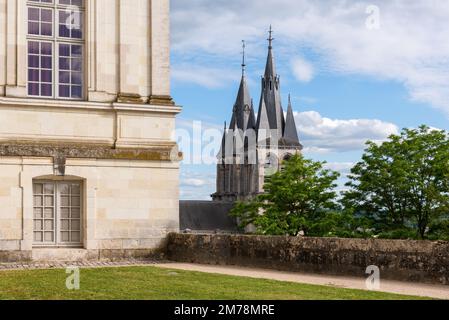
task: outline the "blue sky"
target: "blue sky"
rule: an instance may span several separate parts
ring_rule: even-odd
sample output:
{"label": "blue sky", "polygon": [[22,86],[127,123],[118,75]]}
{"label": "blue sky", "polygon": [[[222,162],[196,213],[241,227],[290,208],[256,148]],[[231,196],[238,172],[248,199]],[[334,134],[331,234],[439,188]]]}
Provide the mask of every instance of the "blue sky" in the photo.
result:
{"label": "blue sky", "polygon": [[[328,162],[330,167],[346,174],[351,166],[360,159],[365,140],[381,141],[405,127],[414,127],[424,124],[443,129],[449,129],[449,24],[449,7],[445,1],[346,1],[278,0],[271,4],[255,0],[242,1],[238,0],[172,0],[172,93],[177,103],[185,107],[178,119],[178,129],[192,132],[192,121],[201,121],[203,130],[210,128],[222,129],[224,121],[229,121],[240,81],[241,39],[247,40],[247,72],[252,97],[257,104],[260,97],[260,81],[267,55],[267,32],[269,25],[273,24],[275,41],[274,47],[284,104],[291,93],[298,128],[307,157]],[[181,199],[208,199],[215,189],[215,166],[211,164],[190,164],[186,160],[181,169]],[[194,142],[185,141],[180,145],[189,160],[198,149]]]}

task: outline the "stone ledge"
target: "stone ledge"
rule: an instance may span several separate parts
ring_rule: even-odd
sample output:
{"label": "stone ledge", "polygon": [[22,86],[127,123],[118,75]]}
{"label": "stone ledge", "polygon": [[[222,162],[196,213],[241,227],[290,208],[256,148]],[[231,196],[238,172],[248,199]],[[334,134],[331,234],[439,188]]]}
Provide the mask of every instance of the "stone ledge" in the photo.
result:
{"label": "stone ledge", "polygon": [[183,109],[180,107],[175,105],[171,97],[166,97],[162,99],[154,99],[149,101],[149,104],[145,104],[140,102],[135,102],[131,99],[125,99],[120,102],[115,102],[75,101],[77,100],[72,101],[51,99],[40,99],[26,98],[4,97],[0,96],[0,107],[11,107],[42,108],[70,110],[77,110],[100,111],[106,112],[109,111],[113,112],[122,111],[144,113],[163,113],[175,115],[180,113]]}

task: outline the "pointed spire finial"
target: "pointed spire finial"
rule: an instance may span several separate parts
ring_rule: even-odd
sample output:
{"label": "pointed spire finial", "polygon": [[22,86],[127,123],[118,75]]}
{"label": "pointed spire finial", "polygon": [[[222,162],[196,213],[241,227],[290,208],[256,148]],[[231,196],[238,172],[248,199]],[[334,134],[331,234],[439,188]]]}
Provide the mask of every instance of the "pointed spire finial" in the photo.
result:
{"label": "pointed spire finial", "polygon": [[273,38],[273,34],[274,32],[272,28],[272,25],[270,25],[269,34],[269,38],[267,39],[269,42],[269,49],[272,49],[272,43],[275,39]]}
{"label": "pointed spire finial", "polygon": [[245,74],[246,62],[246,54],[245,50],[246,48],[246,44],[245,40],[242,40],[242,49],[243,47],[242,56],[242,76],[246,75]]}
{"label": "pointed spire finial", "polygon": [[291,105],[291,95],[289,92],[288,99],[288,103],[290,107]]}

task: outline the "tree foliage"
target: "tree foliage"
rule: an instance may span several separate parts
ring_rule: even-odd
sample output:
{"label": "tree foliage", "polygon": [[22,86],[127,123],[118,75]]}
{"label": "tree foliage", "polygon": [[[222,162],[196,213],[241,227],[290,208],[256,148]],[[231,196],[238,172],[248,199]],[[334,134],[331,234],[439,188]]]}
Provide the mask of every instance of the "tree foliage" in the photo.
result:
{"label": "tree foliage", "polygon": [[398,135],[393,135],[384,143],[369,142],[361,161],[352,168],[347,185],[348,190],[344,192],[339,200],[341,207],[336,204],[337,196],[335,189],[339,173],[324,168],[324,163],[305,159],[301,156],[296,156],[287,161],[283,170],[267,178],[265,186],[265,193],[246,203],[238,203],[232,212],[233,216],[238,217],[242,227],[254,225],[257,233],[272,235],[297,235],[301,230],[308,236],[364,237],[376,237],[394,239],[414,239],[449,240],[449,137],[447,132],[423,126],[417,129],[405,129]]}
{"label": "tree foliage", "polygon": [[244,203],[238,203],[230,214],[240,219],[242,228],[252,224],[259,234],[280,235],[291,235],[295,236],[301,231],[307,233],[315,228],[327,211],[336,208],[335,200],[336,196],[335,188],[339,173],[323,168],[324,163],[305,159],[301,156],[297,155],[283,163],[283,169],[267,178],[264,188],[265,192],[252,201]]}
{"label": "tree foliage", "polygon": [[432,130],[425,125],[417,129],[404,129],[401,134],[391,136],[388,141],[379,145],[370,141],[361,162],[354,166],[349,177],[350,181],[347,186],[351,189],[344,194],[342,202],[347,209],[351,209],[358,214],[369,219],[377,232],[389,234],[393,237],[403,237],[411,234],[412,229],[422,239],[426,238],[433,229],[441,230],[440,225],[447,216],[449,205],[449,140],[446,131]]}

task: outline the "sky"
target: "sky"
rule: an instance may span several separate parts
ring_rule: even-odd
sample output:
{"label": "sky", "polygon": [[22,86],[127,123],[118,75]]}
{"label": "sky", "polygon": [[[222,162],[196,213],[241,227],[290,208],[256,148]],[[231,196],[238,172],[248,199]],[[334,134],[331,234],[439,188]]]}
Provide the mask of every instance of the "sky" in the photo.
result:
{"label": "sky", "polygon": [[257,0],[171,0],[172,60],[172,96],[183,109],[177,120],[177,139],[185,156],[181,169],[181,199],[193,199],[208,200],[215,189],[215,173],[214,154],[221,138],[218,130],[223,130],[224,122],[230,120],[241,76],[242,40],[246,40],[247,74],[251,95],[256,103],[260,97],[260,80],[266,62],[269,25],[273,26],[275,40],[273,44],[278,73],[281,78],[281,89],[284,108],[290,93],[300,138],[307,158],[328,162],[327,166],[342,173],[339,189],[344,189],[344,181],[352,166],[360,160],[367,140],[383,142],[389,135],[399,133],[402,128],[416,127],[422,124],[441,129],[449,130],[449,22],[449,7],[446,0],[353,0],[278,0],[269,2]]}

